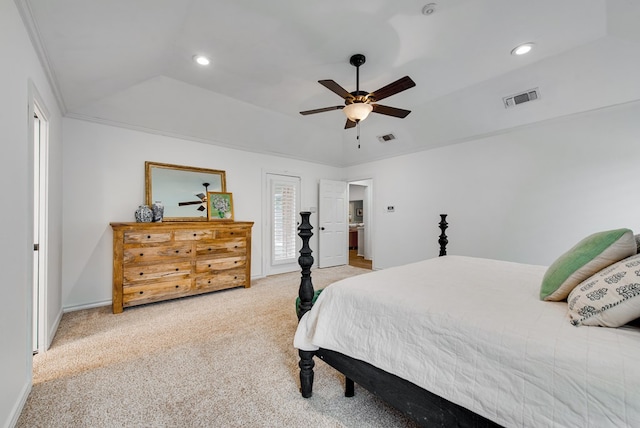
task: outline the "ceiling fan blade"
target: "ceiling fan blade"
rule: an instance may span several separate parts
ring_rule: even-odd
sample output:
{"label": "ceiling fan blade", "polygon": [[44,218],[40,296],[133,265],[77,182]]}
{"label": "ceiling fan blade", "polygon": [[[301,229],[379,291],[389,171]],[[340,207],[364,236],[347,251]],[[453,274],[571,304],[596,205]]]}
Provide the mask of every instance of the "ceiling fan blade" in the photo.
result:
{"label": "ceiling fan blade", "polygon": [[317,82],[324,86],[341,97],[345,99],[352,99],[353,95],[347,91],[337,83],[332,80],[320,80]]}
{"label": "ceiling fan blade", "polygon": [[204,202],[202,201],[189,201],[187,202],[180,202],[179,201],[178,206],[183,206],[192,205],[201,204]]}
{"label": "ceiling fan blade", "polygon": [[206,197],[206,195],[202,193],[201,193],[194,195],[201,199],[201,201],[204,201]]}
{"label": "ceiling fan blade", "polygon": [[403,109],[376,104],[372,104],[373,108],[373,112],[381,114],[395,117],[400,118],[405,118],[412,111]]}
{"label": "ceiling fan blade", "polygon": [[306,115],[318,113],[335,110],[340,110],[344,108],[344,106],[334,106],[332,107],[320,108],[318,109],[303,111],[299,114]]}
{"label": "ceiling fan blade", "polygon": [[352,128],[356,126],[356,122],[352,121],[349,119],[347,119],[344,129],[347,129]]}
{"label": "ceiling fan blade", "polygon": [[205,207],[201,205],[201,206],[196,209],[199,211],[204,211],[206,208]]}
{"label": "ceiling fan blade", "polygon": [[408,76],[406,76],[377,90],[369,94],[368,97],[378,101],[398,93],[416,86],[415,82]]}

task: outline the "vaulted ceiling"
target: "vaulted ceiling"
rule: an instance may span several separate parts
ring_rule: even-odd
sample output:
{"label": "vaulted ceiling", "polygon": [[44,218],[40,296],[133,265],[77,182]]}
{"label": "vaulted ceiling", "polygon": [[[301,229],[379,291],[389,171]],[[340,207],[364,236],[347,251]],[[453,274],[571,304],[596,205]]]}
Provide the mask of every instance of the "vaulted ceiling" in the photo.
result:
{"label": "vaulted ceiling", "polygon": [[[318,2],[287,0],[16,0],[57,96],[62,112],[67,116],[242,149],[293,157],[340,167],[482,137],[535,122],[640,99],[640,25],[640,2],[628,0],[323,0]],[[316,81],[331,78],[349,91],[355,90],[355,68],[348,63],[354,53],[364,53],[367,62],[360,68],[360,90],[372,91],[409,74],[417,86],[386,99],[383,104],[413,110],[404,120],[372,113],[360,126],[360,149],[356,140],[357,129],[344,130],[345,115],[339,110],[302,117],[300,111],[342,104],[342,99]],[[506,110],[503,97],[534,88],[540,91],[540,100]],[[525,56],[510,55],[512,48],[524,42],[535,42],[534,49]],[[213,62],[204,68],[192,61],[195,54],[206,54]],[[381,143],[376,136],[392,133],[397,139]],[[423,6],[434,2],[434,13],[423,14]]]}

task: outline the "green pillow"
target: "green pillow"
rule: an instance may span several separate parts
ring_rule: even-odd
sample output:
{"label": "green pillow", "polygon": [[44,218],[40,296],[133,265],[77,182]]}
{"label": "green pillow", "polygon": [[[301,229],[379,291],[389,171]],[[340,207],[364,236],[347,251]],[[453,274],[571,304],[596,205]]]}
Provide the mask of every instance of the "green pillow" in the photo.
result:
{"label": "green pillow", "polygon": [[[315,290],[314,295],[312,299],[312,304],[314,304],[319,296],[323,290],[324,289],[317,289],[319,290]],[[296,305],[295,307],[297,316],[299,317],[300,315],[300,306],[301,302],[299,296],[296,300]]]}
{"label": "green pillow", "polygon": [[540,296],[541,300],[552,301],[561,301],[566,299],[569,294],[578,284],[603,269],[621,260],[637,253],[636,242],[632,231],[628,229],[617,229],[593,234],[585,238],[568,251],[562,255],[549,267],[544,276],[541,287]]}

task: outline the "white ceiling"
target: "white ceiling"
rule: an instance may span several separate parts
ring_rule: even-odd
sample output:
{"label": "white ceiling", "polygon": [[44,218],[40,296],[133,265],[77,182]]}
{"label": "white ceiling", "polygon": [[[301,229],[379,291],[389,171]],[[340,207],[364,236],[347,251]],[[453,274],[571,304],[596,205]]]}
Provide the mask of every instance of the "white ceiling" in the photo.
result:
{"label": "white ceiling", "polygon": [[[596,90],[597,101],[579,97],[600,79],[637,85],[638,62],[625,56],[631,47],[638,57],[640,2],[623,0],[436,0],[436,13],[426,16],[420,12],[428,0],[323,0],[318,2],[285,0],[16,0],[56,91],[60,107],[68,116],[243,149],[292,157],[338,166],[345,166],[471,139],[534,122],[640,98],[639,90]],[[342,104],[342,99],[316,82],[321,79],[333,79],[349,91],[355,90],[355,68],[348,63],[353,53],[365,53],[368,62],[360,68],[360,89],[372,91],[408,74],[416,83],[416,87],[384,100],[383,104],[413,110],[407,118],[399,119],[373,114],[361,124],[361,149],[357,148],[355,129],[343,130],[345,115],[339,110],[301,117],[299,111]],[[539,86],[541,100],[513,113],[502,108],[501,97]],[[536,42],[534,51],[523,57],[510,56],[511,49],[522,42]],[[191,57],[203,53],[213,60],[207,68],[196,66]],[[375,136],[392,132],[398,139],[381,144]]]}

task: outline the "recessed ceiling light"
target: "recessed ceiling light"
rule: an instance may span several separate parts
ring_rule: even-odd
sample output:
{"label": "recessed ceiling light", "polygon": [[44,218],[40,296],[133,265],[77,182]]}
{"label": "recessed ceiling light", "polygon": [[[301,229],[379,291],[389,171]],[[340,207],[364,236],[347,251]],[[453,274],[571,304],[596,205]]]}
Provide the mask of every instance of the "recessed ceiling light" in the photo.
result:
{"label": "recessed ceiling light", "polygon": [[200,65],[205,66],[210,64],[210,60],[206,56],[200,55],[195,55],[193,58],[196,63]]}
{"label": "recessed ceiling light", "polygon": [[514,55],[523,55],[529,52],[530,52],[533,47],[534,43],[530,42],[519,45],[513,49],[512,48],[511,54]]}

